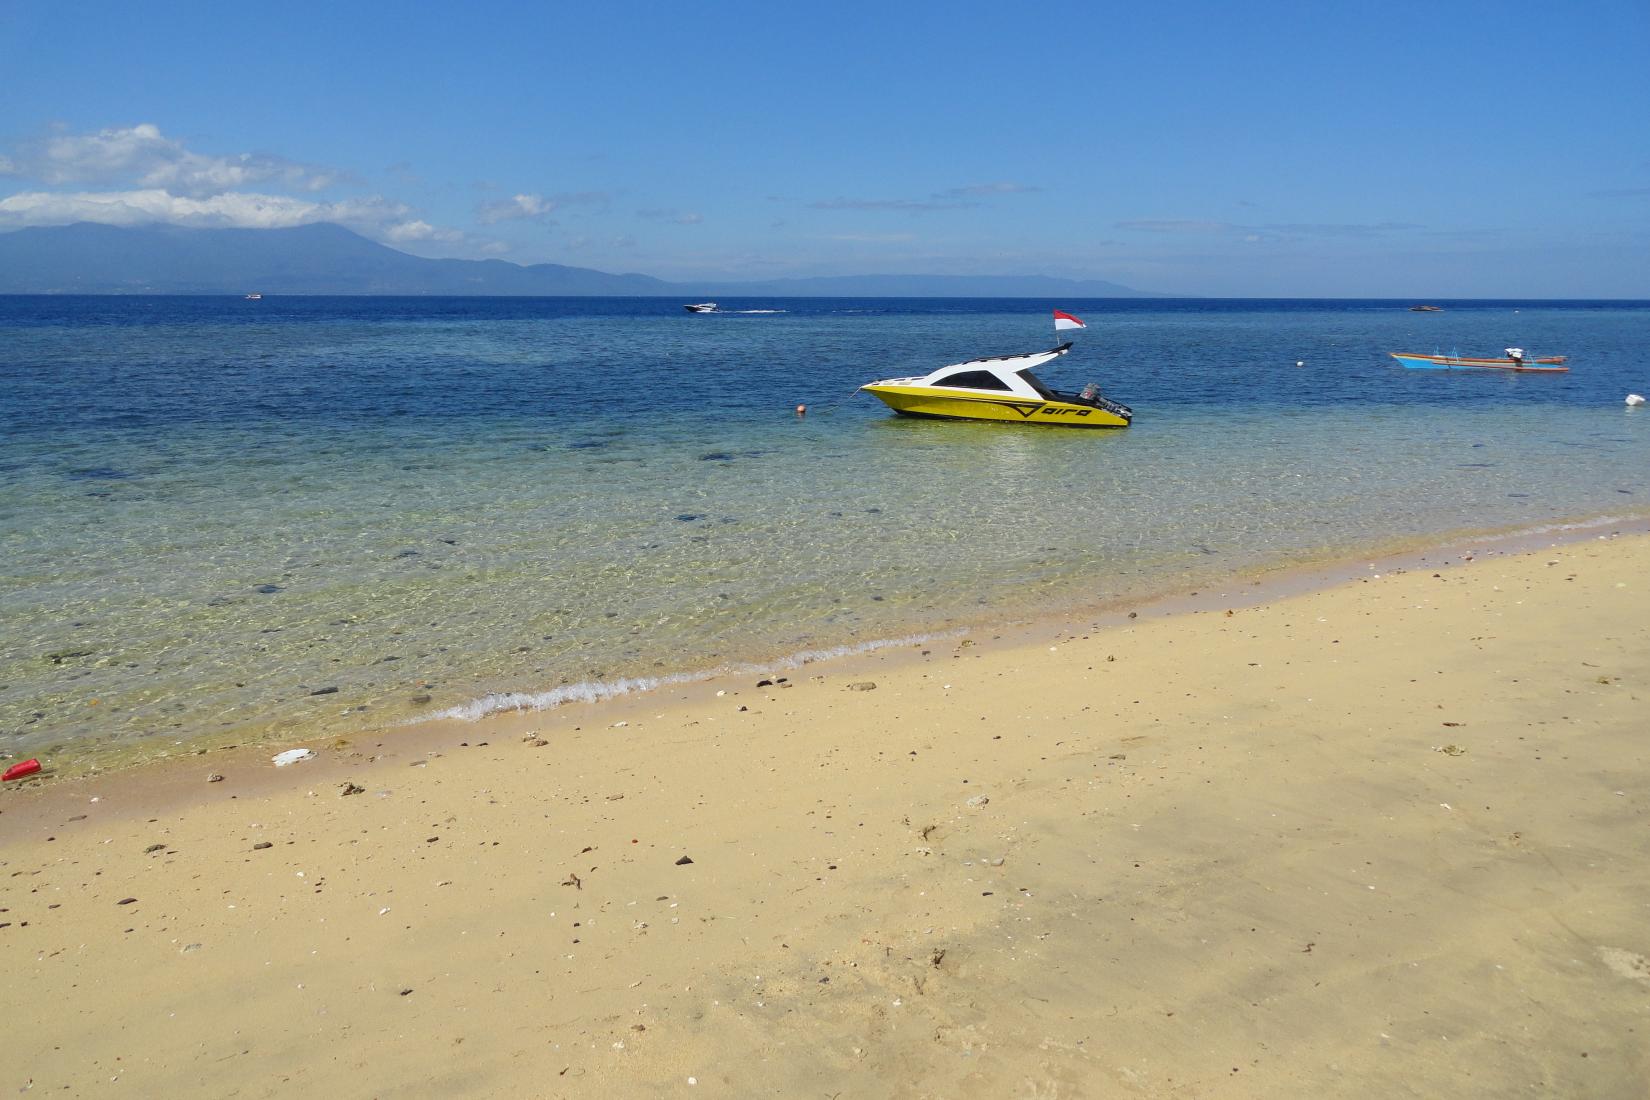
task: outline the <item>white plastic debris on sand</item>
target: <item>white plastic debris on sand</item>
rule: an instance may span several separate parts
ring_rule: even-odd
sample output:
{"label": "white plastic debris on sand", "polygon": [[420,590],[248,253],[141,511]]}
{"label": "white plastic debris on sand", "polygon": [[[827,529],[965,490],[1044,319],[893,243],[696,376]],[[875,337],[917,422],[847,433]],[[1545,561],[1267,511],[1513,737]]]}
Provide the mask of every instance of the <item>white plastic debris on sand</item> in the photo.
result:
{"label": "white plastic debris on sand", "polygon": [[298,748],[281,752],[272,758],[274,766],[280,767],[315,758],[316,754],[313,750],[305,748]]}

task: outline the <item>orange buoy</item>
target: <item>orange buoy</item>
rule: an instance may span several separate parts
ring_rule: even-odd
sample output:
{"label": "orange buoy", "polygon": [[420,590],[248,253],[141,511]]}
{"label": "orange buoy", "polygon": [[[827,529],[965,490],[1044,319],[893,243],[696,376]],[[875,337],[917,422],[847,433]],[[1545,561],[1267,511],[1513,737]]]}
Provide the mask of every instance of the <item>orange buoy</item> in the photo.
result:
{"label": "orange buoy", "polygon": [[807,408],[805,404],[798,404],[795,411],[797,416],[802,416],[806,414]]}

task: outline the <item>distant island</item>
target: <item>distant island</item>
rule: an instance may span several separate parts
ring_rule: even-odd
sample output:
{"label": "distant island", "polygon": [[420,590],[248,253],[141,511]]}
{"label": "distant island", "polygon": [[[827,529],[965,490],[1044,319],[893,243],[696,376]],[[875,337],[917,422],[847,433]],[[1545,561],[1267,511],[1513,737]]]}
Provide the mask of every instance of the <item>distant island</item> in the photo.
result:
{"label": "distant island", "polygon": [[204,294],[569,296],[755,297],[1020,297],[1059,299],[1161,296],[1101,280],[1076,280],[1039,276],[876,275],[675,283],[636,273],[618,274],[550,263],[525,265],[499,260],[427,259],[400,252],[337,225],[319,224],[277,229],[194,229],[169,226],[130,228],[82,223],[58,227],[30,227],[0,234],[0,294]]}

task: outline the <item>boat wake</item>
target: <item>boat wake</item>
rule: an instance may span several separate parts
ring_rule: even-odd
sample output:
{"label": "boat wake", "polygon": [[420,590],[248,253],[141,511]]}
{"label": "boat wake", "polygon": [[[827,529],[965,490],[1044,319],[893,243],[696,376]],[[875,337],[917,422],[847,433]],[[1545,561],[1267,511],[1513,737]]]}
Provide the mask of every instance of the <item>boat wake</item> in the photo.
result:
{"label": "boat wake", "polygon": [[745,310],[741,310],[719,311],[727,313],[752,315],[757,314],[781,314],[788,313],[788,310],[776,309],[749,309]]}
{"label": "boat wake", "polygon": [[511,692],[490,694],[466,703],[408,720],[407,724],[440,719],[475,721],[497,713],[549,710],[567,703],[593,703],[621,696],[675,685],[702,682],[719,676],[760,674],[779,669],[794,669],[813,662],[869,653],[890,648],[916,645],[961,636],[962,630],[877,640],[816,650],[807,650],[767,663],[747,663],[653,677],[620,678],[608,681],[590,681],[561,686],[544,692]]}

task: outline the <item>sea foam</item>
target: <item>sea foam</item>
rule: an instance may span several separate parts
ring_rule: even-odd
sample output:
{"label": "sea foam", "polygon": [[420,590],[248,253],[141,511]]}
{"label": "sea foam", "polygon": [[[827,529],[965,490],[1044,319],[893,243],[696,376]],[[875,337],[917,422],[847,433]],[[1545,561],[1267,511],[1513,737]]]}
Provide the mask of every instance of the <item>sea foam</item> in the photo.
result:
{"label": "sea foam", "polygon": [[413,719],[409,723],[436,719],[477,720],[498,713],[548,710],[567,703],[592,703],[621,696],[680,684],[701,682],[725,675],[748,675],[764,673],[777,669],[792,669],[819,661],[870,653],[885,649],[916,645],[963,636],[963,631],[918,634],[803,651],[766,663],[744,663],[653,677],[630,677],[565,685],[542,692],[518,692],[492,693],[468,702]]}

